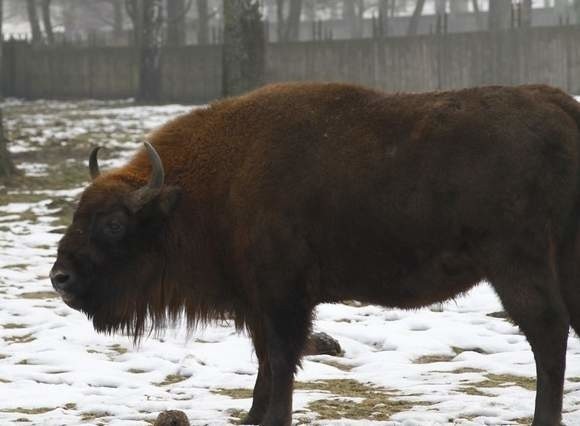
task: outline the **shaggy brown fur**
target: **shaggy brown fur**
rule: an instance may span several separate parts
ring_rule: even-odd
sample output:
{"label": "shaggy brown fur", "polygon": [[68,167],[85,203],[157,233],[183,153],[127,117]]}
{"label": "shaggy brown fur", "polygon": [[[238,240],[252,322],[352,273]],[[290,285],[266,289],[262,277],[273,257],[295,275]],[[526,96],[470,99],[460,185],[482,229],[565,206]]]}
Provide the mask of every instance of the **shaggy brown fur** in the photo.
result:
{"label": "shaggy brown fur", "polygon": [[417,308],[448,299],[488,278],[508,311],[528,338],[536,359],[538,380],[534,425],[557,425],[560,420],[566,341],[569,323],[580,332],[580,285],[576,268],[580,239],[578,224],[580,205],[579,169],[580,109],[574,100],[559,90],[544,86],[488,87],[438,93],[389,95],[360,87],[338,84],[279,84],[216,103],[172,120],[149,138],[162,159],[166,174],[164,190],[139,210],[127,208],[127,197],[147,181],[152,167],[144,150],[125,166],[97,177],[84,192],[72,224],[61,242],[55,267],[72,287],[66,291],[66,303],[89,314],[99,331],[126,329],[139,336],[145,329],[148,316],[156,328],[184,313],[191,325],[231,315],[239,328],[248,328],[260,363],[253,404],[245,423],[290,425],[293,376],[310,329],[313,309],[317,304],[352,299],[399,308]]}

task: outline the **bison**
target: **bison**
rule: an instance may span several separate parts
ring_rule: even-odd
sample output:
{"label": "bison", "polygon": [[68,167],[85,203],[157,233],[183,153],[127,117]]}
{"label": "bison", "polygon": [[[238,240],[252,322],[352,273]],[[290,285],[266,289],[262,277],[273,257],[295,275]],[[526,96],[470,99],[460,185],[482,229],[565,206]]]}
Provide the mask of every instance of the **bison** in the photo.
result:
{"label": "bison", "polygon": [[389,94],[348,84],[290,83],[268,86],[242,96],[222,100],[174,119],[154,132],[142,150],[123,167],[100,175],[96,150],[90,155],[91,184],[84,190],[71,224],[60,242],[50,280],[67,305],[86,313],[99,332],[123,330],[139,337],[149,327],[160,328],[184,314],[190,326],[227,317],[250,334],[259,363],[252,405],[244,424],[291,425],[293,377],[311,327],[316,304],[354,300],[403,309],[420,308],[461,294],[482,280],[488,280],[532,347],[537,367],[537,392],[533,426],[560,424],[568,326],[580,332],[580,284],[578,275],[580,199],[580,108],[573,98],[549,86],[487,87],[419,94]]}

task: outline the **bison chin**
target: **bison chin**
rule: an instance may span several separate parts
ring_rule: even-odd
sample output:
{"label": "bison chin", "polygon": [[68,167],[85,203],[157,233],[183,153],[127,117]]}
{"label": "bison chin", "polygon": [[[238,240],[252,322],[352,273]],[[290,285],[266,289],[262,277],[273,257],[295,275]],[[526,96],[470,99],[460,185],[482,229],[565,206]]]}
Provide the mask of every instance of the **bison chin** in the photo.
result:
{"label": "bison chin", "polygon": [[92,320],[94,329],[98,332],[109,334],[117,332],[133,336],[137,341],[144,333],[148,315],[148,311],[147,307],[143,307],[133,306],[130,308],[127,303],[110,301],[94,310],[85,308],[80,309]]}
{"label": "bison chin", "polygon": [[109,334],[117,332],[132,336],[137,341],[145,334],[157,329],[163,329],[167,323],[176,320],[179,314],[172,315],[166,309],[161,297],[153,297],[164,283],[155,281],[150,282],[151,287],[140,285],[129,286],[121,291],[117,290],[93,300],[98,302],[84,306],[80,309],[93,321],[93,326],[96,331]]}

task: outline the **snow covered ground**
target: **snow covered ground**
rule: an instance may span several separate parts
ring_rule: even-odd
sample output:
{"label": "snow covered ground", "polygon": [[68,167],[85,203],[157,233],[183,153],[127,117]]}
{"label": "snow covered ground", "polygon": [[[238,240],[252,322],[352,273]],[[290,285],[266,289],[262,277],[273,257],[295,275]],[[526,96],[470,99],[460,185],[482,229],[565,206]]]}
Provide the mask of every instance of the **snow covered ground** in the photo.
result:
{"label": "snow covered ground", "polygon": [[[105,145],[103,167],[112,167],[127,158],[141,142],[143,133],[190,108],[181,106],[135,107],[126,102],[23,102],[12,100],[3,104],[12,150],[24,175],[18,187],[0,188],[0,424],[69,425],[83,424],[138,425],[151,423],[162,409],[179,409],[185,411],[194,425],[222,425],[234,423],[243,410],[250,409],[250,391],[256,375],[256,359],[246,336],[238,335],[230,324],[222,323],[189,334],[182,326],[167,330],[164,336],[147,338],[136,348],[126,335],[107,336],[96,334],[84,316],[65,306],[55,295],[46,276],[54,259],[56,245],[77,196],[87,179],[86,156],[92,144]],[[432,308],[411,312],[356,305],[320,305],[314,327],[337,338],[345,352],[343,357],[317,356],[307,358],[296,380],[294,423],[347,425],[388,424],[420,425],[529,424],[534,402],[535,373],[532,352],[520,331],[503,317],[501,305],[488,285],[482,283],[465,297]],[[564,418],[567,425],[580,424],[580,342],[573,336],[569,342]]]}

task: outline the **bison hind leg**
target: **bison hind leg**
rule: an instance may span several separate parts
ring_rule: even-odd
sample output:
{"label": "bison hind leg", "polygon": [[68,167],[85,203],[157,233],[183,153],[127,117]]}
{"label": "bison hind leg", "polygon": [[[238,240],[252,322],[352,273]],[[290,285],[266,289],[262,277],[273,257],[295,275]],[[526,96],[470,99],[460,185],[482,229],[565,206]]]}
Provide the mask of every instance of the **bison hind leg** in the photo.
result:
{"label": "bison hind leg", "polygon": [[568,312],[561,294],[557,276],[549,255],[541,257],[530,257],[526,255],[503,259],[494,272],[490,280],[507,312],[524,333],[532,349],[536,363],[537,387],[533,426],[554,426],[560,424],[562,404],[566,349],[569,326]]}
{"label": "bison hind leg", "polygon": [[580,337],[580,272],[579,268],[580,260],[580,233],[576,230],[576,235],[572,238],[564,243],[560,249],[559,268],[559,277],[561,288],[570,317],[570,323],[577,336]]}

